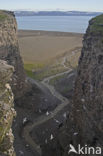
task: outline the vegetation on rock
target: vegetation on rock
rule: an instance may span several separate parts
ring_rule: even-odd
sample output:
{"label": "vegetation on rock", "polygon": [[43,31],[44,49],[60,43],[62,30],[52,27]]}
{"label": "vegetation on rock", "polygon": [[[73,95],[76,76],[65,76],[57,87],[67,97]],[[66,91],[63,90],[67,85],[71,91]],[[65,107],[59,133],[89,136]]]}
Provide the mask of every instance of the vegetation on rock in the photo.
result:
{"label": "vegetation on rock", "polygon": [[94,18],[90,21],[90,32],[95,32],[97,35],[98,31],[99,33],[103,33],[103,15],[100,15]]}
{"label": "vegetation on rock", "polygon": [[14,98],[10,85],[7,83],[9,82],[13,72],[13,67],[9,65],[5,64],[7,63],[3,61],[0,61],[0,152],[6,155],[7,156],[15,156],[15,154],[13,146],[13,136],[11,128],[12,124],[13,118],[15,116],[14,103],[13,105],[14,99]]}
{"label": "vegetation on rock", "polygon": [[0,23],[3,19],[4,21],[7,17],[8,19],[8,15],[3,11],[0,11]]}

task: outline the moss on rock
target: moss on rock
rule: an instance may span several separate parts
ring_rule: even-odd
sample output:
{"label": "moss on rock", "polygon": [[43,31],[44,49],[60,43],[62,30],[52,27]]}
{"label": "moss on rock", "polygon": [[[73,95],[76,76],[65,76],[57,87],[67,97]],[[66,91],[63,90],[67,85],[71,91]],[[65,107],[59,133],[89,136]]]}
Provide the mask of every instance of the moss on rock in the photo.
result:
{"label": "moss on rock", "polygon": [[8,18],[8,16],[6,12],[4,11],[0,11],[0,21],[2,21]]}
{"label": "moss on rock", "polygon": [[90,21],[90,32],[94,32],[97,33],[95,32],[99,33],[97,32],[102,33],[103,33],[103,14],[101,15],[100,15],[94,18]]}

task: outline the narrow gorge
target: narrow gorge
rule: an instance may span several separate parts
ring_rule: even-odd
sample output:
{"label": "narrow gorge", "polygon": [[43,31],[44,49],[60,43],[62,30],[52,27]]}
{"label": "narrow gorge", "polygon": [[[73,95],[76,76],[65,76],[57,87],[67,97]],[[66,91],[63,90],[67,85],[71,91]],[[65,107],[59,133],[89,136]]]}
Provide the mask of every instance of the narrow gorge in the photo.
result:
{"label": "narrow gorge", "polygon": [[[72,87],[73,91],[72,97],[70,100],[66,97],[57,91],[53,86],[49,84],[49,81],[57,76],[61,76],[68,73],[68,82],[70,81],[69,77],[75,73],[71,73],[71,69],[69,69],[65,72],[54,75],[46,78],[40,82],[26,77],[21,56],[20,55],[17,33],[17,25],[15,17],[13,12],[0,11],[0,156],[37,156],[42,154],[42,156],[67,156],[69,155],[74,156],[78,154],[73,153],[69,153],[70,145],[72,145],[77,149],[79,144],[83,146],[87,145],[95,148],[100,146],[103,153],[103,151],[103,93],[103,15],[98,16],[89,21],[89,25],[83,40],[83,46],[77,69],[77,73],[75,82]],[[52,130],[51,126],[54,121],[56,122],[56,128],[52,127],[56,130],[54,137],[51,132],[46,131],[48,127],[48,129]],[[48,140],[43,137],[39,135],[45,133],[50,136]],[[80,155],[96,156],[96,153],[85,154],[85,150],[84,153],[80,153]],[[56,115],[60,117],[60,121],[55,117]],[[65,63],[66,58],[63,63],[66,68]],[[64,112],[68,112],[65,116]],[[60,115],[63,114],[64,118]],[[103,156],[102,152],[100,156]]]}

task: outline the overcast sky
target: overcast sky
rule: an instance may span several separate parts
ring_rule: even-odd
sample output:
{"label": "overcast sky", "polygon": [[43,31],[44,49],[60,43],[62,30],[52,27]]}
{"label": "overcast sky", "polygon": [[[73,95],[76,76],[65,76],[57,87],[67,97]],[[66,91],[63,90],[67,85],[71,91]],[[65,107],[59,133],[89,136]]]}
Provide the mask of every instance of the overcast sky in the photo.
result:
{"label": "overcast sky", "polygon": [[103,0],[1,0],[0,5],[0,9],[13,10],[65,10],[72,11],[70,10],[86,11],[103,11]]}

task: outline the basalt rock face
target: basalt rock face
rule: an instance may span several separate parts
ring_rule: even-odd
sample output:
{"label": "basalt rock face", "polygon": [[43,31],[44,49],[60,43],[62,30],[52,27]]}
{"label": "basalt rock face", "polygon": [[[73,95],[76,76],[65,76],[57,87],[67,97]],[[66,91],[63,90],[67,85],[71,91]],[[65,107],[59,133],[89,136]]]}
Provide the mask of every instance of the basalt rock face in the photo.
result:
{"label": "basalt rock face", "polygon": [[15,156],[14,148],[13,147],[13,138],[14,140],[11,128],[12,124],[13,118],[16,114],[14,108],[14,103],[13,105],[14,100],[14,97],[10,86],[8,82],[10,82],[11,77],[13,73],[13,69],[15,69],[11,66],[6,64],[6,62],[0,60],[0,156]]}
{"label": "basalt rock face", "polygon": [[23,67],[22,58],[21,60],[19,49],[17,37],[17,25],[16,20],[13,13],[11,12],[4,11],[0,11],[0,59],[5,60],[11,65],[13,66],[15,71],[14,72],[11,85],[12,87],[13,92],[15,96],[15,99],[22,96],[25,92],[27,89],[27,83],[25,77],[25,75]]}
{"label": "basalt rock face", "polygon": [[[79,143],[82,146],[87,145],[90,147],[101,147],[102,149],[103,141],[103,28],[101,24],[103,23],[103,15],[101,15],[89,21],[89,26],[87,30],[85,36],[84,34],[83,46],[80,59],[79,58],[78,72],[75,84],[74,94],[73,101],[73,106],[70,120],[68,120],[68,132],[70,132],[69,127],[70,129],[70,123],[74,124],[72,125],[73,129],[71,133],[72,138],[71,139],[72,142],[68,139],[68,144],[72,143],[75,147],[77,147]],[[86,155],[93,155],[92,152],[91,153]]]}
{"label": "basalt rock face", "polygon": [[78,134],[77,140],[74,140],[76,144],[80,142],[82,144],[86,144],[90,146],[100,146],[100,148],[103,144],[103,25],[102,27],[103,19],[103,15],[100,15],[90,21],[89,26],[86,33],[84,37],[83,46],[80,59],[79,61],[78,74],[76,81],[75,87],[74,96],[73,116],[75,117],[74,122],[76,126]]}
{"label": "basalt rock face", "polygon": [[[82,145],[80,146],[88,145],[88,147],[101,147],[103,152],[103,15],[102,15],[93,19],[89,22],[89,26],[85,35],[84,34],[83,46],[80,59],[79,58],[79,63],[77,76],[74,89],[73,104],[71,103],[72,107],[67,122],[63,128],[58,132],[59,134],[55,141],[56,141],[56,146],[54,143],[50,143],[50,147],[47,147],[47,146],[43,148],[44,155],[47,156],[45,150],[52,149],[51,151],[55,150],[54,155],[53,153],[49,156],[55,155],[53,156],[68,156],[68,150],[69,152],[70,146],[71,143],[77,150],[78,144]],[[85,152],[83,149],[84,153],[79,155],[88,155],[90,156],[95,155],[95,156],[98,154],[92,152],[89,154],[85,154]],[[69,155],[73,156],[77,155],[72,152]],[[58,155],[58,151],[60,152]],[[103,155],[103,153],[102,154],[99,155]]]}

